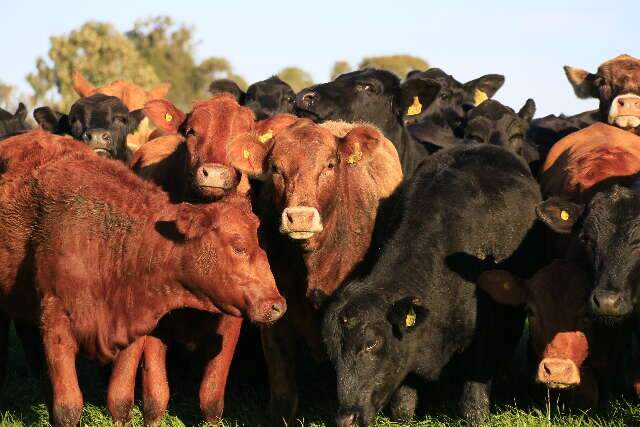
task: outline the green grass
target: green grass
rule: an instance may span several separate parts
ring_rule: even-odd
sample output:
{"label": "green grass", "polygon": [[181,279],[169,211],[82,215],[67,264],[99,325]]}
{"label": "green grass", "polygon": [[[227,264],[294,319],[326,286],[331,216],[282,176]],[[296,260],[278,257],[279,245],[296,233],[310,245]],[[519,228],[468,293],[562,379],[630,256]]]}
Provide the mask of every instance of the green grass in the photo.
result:
{"label": "green grass", "polygon": [[[487,425],[499,427],[596,426],[640,426],[640,402],[630,399],[619,398],[604,408],[585,412],[567,407],[553,398],[542,399],[537,405],[524,392],[519,391],[517,400],[513,398],[513,391],[503,384],[497,386],[491,417]],[[20,347],[12,335],[8,381],[0,395],[0,427],[33,426],[48,426],[48,414],[44,399],[42,381],[30,376]],[[299,418],[296,427],[311,427],[332,426],[336,407],[333,388],[326,370],[311,368],[301,372],[301,396]],[[265,385],[239,384],[232,380],[226,399],[224,427],[266,425],[267,390]],[[85,400],[82,425],[104,427],[113,425],[104,404],[106,386],[103,374],[90,363],[80,361],[78,370]],[[395,423],[380,415],[374,422],[373,427],[405,426],[409,427],[464,426],[455,411],[455,393],[439,392],[422,397],[428,402],[419,419],[409,424]],[[188,379],[173,387],[169,411],[162,420],[162,426],[170,427],[185,426],[204,426],[196,398],[197,376],[189,373]],[[136,406],[133,415],[133,426],[143,426],[141,410]]]}

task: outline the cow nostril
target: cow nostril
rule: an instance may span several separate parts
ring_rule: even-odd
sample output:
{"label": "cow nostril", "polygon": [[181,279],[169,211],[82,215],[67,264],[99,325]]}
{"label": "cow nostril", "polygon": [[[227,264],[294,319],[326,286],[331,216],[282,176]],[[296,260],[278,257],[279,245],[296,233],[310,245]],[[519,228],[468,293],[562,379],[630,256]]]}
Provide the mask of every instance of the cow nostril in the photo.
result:
{"label": "cow nostril", "polygon": [[545,374],[550,376],[552,372],[551,371],[551,370],[547,364],[545,364],[547,363],[543,364],[543,367]]}
{"label": "cow nostril", "polygon": [[600,308],[600,303],[597,295],[594,294],[592,297],[592,302],[595,308]]}
{"label": "cow nostril", "polygon": [[619,100],[618,98],[618,102],[619,106],[624,107],[625,102],[623,98],[620,98]]}
{"label": "cow nostril", "polygon": [[111,134],[110,136],[109,132],[105,132],[101,135],[101,139],[106,142],[110,142],[111,140]]}
{"label": "cow nostril", "polygon": [[308,92],[303,95],[302,98],[303,103],[307,104],[308,105],[312,105],[316,97],[316,96],[315,92]]}
{"label": "cow nostril", "polygon": [[287,213],[286,216],[289,223],[292,224],[294,221],[293,215],[291,213]]}
{"label": "cow nostril", "polygon": [[203,176],[208,177],[208,173],[206,169],[204,168],[202,168],[202,172]]}

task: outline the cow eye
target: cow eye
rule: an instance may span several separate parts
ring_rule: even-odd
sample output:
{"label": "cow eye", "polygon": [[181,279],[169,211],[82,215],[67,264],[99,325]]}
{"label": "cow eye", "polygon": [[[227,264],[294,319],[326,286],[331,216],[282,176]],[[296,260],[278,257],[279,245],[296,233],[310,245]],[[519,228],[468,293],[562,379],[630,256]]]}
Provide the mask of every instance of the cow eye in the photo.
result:
{"label": "cow eye", "polygon": [[520,133],[513,135],[509,137],[510,142],[511,141],[517,139],[524,139],[524,135]]}
{"label": "cow eye", "polygon": [[185,131],[185,136],[195,136],[196,134],[194,129],[192,128],[187,128],[186,133]]}
{"label": "cow eye", "polygon": [[450,94],[447,92],[442,92],[439,97],[441,98],[439,99],[446,100],[450,98]]}
{"label": "cow eye", "polygon": [[126,117],[120,116],[116,116],[115,118],[114,116],[114,121],[117,123],[124,125],[126,125],[128,121]]}
{"label": "cow eye", "polygon": [[247,253],[246,246],[242,239],[239,235],[235,235],[232,239],[230,244],[234,252],[239,255],[243,255]]}
{"label": "cow eye", "polygon": [[374,91],[374,87],[372,84],[366,83],[358,83],[356,87],[356,88],[358,91],[367,92],[372,92]]}
{"label": "cow eye", "polygon": [[330,161],[330,163],[329,161],[325,167],[325,169],[331,170],[335,168],[335,163],[334,161]]}
{"label": "cow eye", "polygon": [[374,340],[367,341],[364,348],[365,352],[371,352],[377,348],[379,344],[379,340],[378,339],[374,339]]}
{"label": "cow eye", "polygon": [[471,134],[466,138],[479,143],[483,143],[484,142],[483,138],[476,134]]}
{"label": "cow eye", "polygon": [[293,103],[294,100],[293,97],[289,96],[286,96],[285,99],[286,102],[289,103]]}

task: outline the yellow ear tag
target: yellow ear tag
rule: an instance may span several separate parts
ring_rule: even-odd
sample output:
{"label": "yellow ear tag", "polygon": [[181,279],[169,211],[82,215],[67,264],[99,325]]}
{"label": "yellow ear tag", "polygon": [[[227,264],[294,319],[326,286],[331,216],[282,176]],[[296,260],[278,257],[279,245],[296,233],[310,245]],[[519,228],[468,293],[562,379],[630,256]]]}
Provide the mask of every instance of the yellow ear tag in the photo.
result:
{"label": "yellow ear tag", "polygon": [[474,102],[475,106],[477,106],[483,102],[488,99],[488,97],[486,93],[478,89],[474,89]]}
{"label": "yellow ear tag", "polygon": [[568,221],[570,217],[570,213],[565,210],[562,210],[560,216],[563,221]]}
{"label": "yellow ear tag", "polygon": [[409,328],[414,326],[416,322],[416,314],[412,307],[411,309],[410,307],[409,311],[406,316],[405,321],[405,326]]}
{"label": "yellow ear tag", "polygon": [[171,122],[173,120],[173,116],[169,113],[166,113],[165,116],[165,121],[167,122]]}
{"label": "yellow ear tag", "polygon": [[273,132],[270,128],[266,133],[263,134],[258,136],[258,141],[263,144],[264,144],[273,138]]}
{"label": "yellow ear tag", "polygon": [[356,142],[354,145],[354,153],[350,154],[347,158],[346,163],[347,161],[347,164],[352,166],[356,164],[362,159],[363,155],[362,151],[360,149],[360,143]]}
{"label": "yellow ear tag", "polygon": [[505,291],[509,291],[511,287],[511,285],[507,282],[506,281],[503,285],[503,287]]}
{"label": "yellow ear tag", "polygon": [[409,116],[416,115],[421,113],[422,111],[422,105],[419,100],[419,96],[414,96],[412,105],[408,107],[407,114]]}
{"label": "yellow ear tag", "polygon": [[244,159],[249,159],[250,157],[250,151],[248,149],[244,148],[243,147],[243,151],[242,154]]}

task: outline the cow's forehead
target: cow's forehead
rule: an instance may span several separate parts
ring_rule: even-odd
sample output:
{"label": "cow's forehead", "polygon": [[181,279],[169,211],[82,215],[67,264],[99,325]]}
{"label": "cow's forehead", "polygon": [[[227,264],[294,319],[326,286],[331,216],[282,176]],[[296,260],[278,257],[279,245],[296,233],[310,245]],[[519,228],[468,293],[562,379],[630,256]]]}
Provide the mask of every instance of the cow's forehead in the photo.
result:
{"label": "cow's forehead", "polygon": [[598,69],[598,74],[613,83],[621,80],[636,79],[640,80],[640,59],[635,58],[628,55],[621,55],[602,64]]}
{"label": "cow's forehead", "polygon": [[331,133],[314,123],[304,123],[304,124],[292,126],[286,129],[277,136],[277,142],[273,152],[274,156],[279,156],[296,157],[296,153],[300,154],[305,158],[309,158],[312,160],[316,156],[335,151],[337,140]]}

